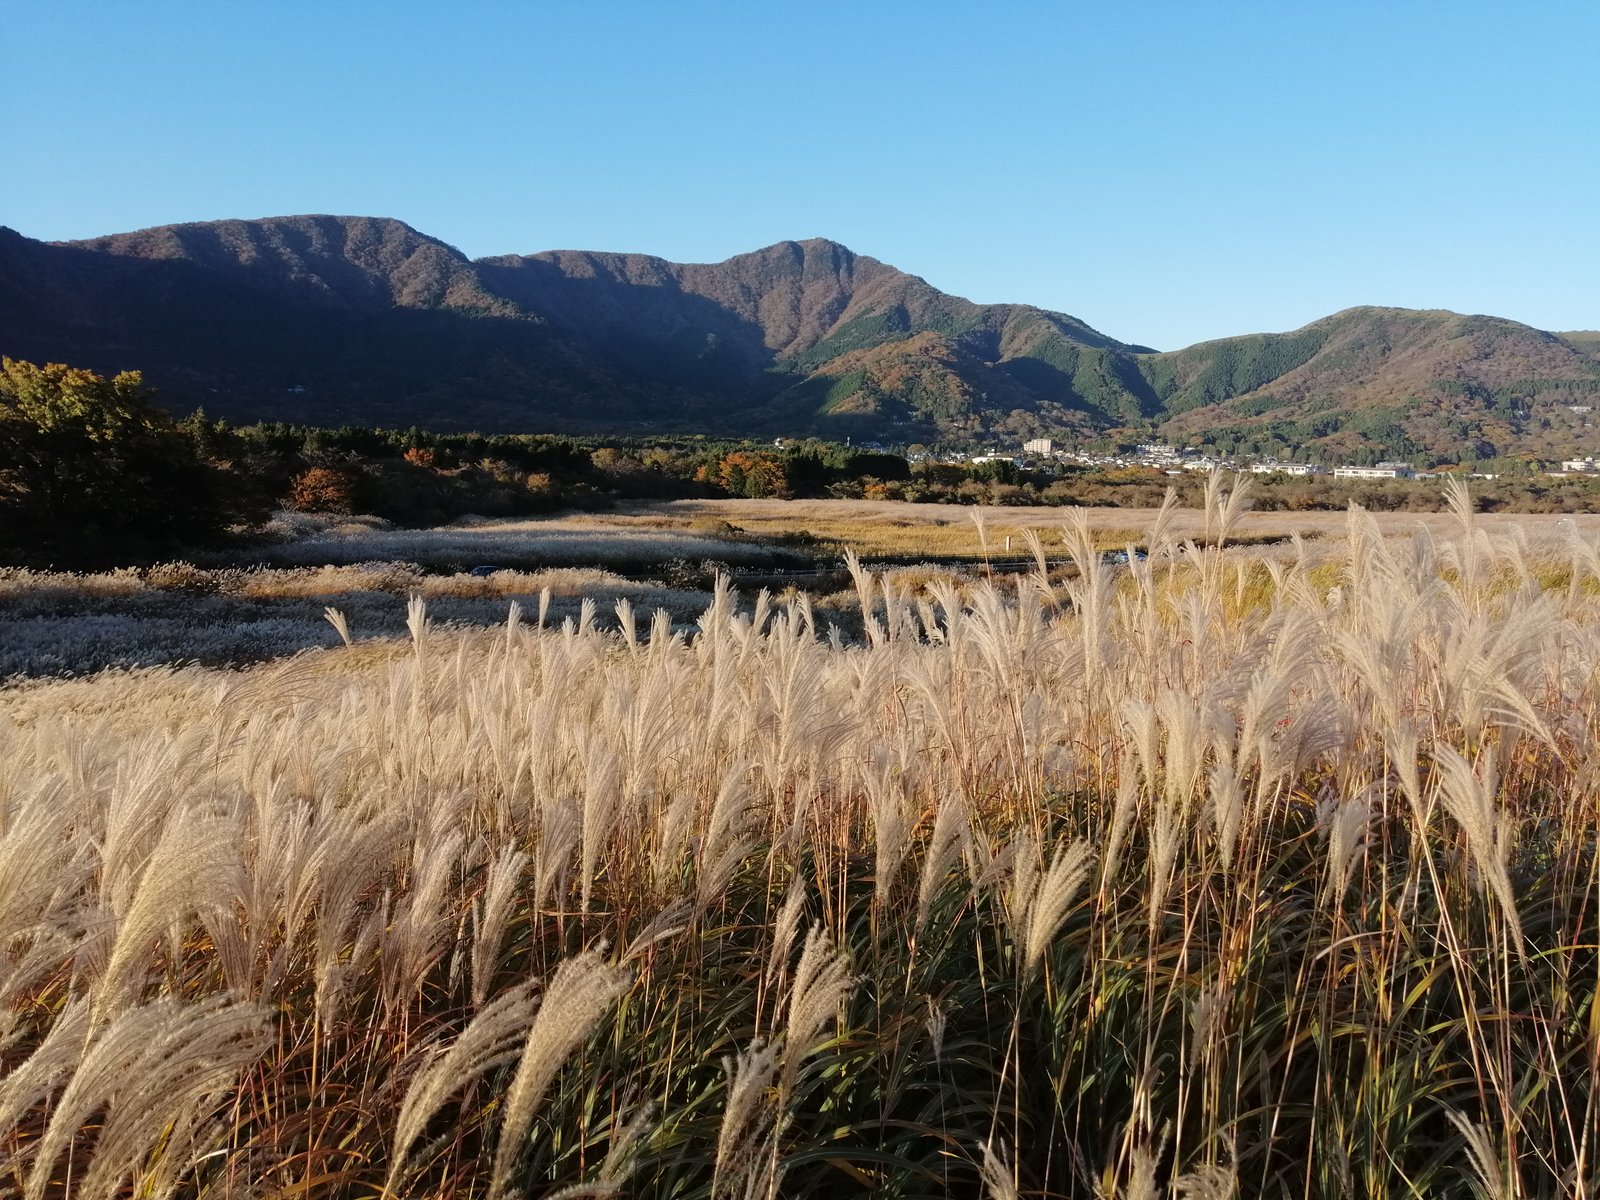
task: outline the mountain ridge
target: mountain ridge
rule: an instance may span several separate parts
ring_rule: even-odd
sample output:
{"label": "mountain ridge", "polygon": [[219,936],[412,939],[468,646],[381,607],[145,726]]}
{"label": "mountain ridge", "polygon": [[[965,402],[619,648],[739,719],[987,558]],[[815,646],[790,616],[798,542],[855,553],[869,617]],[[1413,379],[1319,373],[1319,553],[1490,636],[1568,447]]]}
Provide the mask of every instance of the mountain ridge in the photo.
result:
{"label": "mountain ridge", "polygon": [[1497,317],[1369,306],[1346,309],[1291,331],[1215,339],[1166,353],[1108,337],[1077,317],[1025,304],[977,304],[825,237],[781,242],[714,263],[676,263],[654,255],[566,249],[473,258],[395,218],[308,215],[158,226],[72,242],[42,242],[0,229],[0,352],[109,369],[141,367],[175,407],[202,403],[221,416],[453,428],[855,434],[905,441],[966,441],[1048,434],[1077,438],[1119,427],[1154,437],[1334,450],[1365,441],[1446,454],[1453,440],[1504,453],[1555,444],[1574,430],[1521,428],[1517,415],[1600,384],[1600,334],[1556,334]]}

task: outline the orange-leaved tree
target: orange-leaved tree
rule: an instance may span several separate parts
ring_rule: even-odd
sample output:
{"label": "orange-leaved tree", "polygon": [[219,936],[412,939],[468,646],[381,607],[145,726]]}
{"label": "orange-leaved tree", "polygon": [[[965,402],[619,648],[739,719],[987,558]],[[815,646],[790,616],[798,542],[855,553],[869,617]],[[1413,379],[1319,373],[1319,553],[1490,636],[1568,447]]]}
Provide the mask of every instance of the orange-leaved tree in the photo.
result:
{"label": "orange-leaved tree", "polygon": [[734,451],[725,456],[718,466],[717,480],[730,494],[749,498],[788,497],[789,483],[784,460],[777,455],[745,451]]}

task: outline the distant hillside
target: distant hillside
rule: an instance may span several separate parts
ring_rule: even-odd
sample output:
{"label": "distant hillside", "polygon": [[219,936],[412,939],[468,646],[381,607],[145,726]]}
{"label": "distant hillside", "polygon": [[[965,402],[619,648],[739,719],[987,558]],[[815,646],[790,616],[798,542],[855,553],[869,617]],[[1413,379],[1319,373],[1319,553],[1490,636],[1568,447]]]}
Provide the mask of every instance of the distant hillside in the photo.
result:
{"label": "distant hillside", "polygon": [[1583,427],[1561,418],[1565,407],[1600,393],[1600,360],[1563,337],[1499,318],[1391,308],[1353,308],[1288,333],[1230,338],[1144,359],[1141,364],[1165,416],[1163,433],[1178,440],[1218,433],[1237,442],[1304,447],[1338,458],[1372,443],[1396,453],[1475,458],[1526,450],[1571,454],[1567,444]]}
{"label": "distant hillside", "polygon": [[1160,354],[1106,337],[1077,318],[1021,304],[979,305],[941,292],[923,280],[824,239],[783,243],[714,264],[679,264],[644,255],[565,251],[474,259],[395,220],[356,217],[304,216],[172,226],[54,245],[0,229],[0,353],[115,370],[137,366],[177,409],[202,404],[216,416],[446,428],[854,434],[903,442],[1091,434],[1102,429],[1269,449],[1502,453],[1550,444],[1566,454],[1582,428],[1565,428],[1566,398],[1591,395],[1600,379],[1600,334],[1549,334],[1496,318],[1390,309],[1352,309],[1288,334],[1253,334]]}
{"label": "distant hillside", "polygon": [[481,260],[476,264],[487,287],[548,320],[572,339],[658,386],[722,390],[744,400],[734,419],[765,429],[896,430],[919,437],[977,433],[1009,422],[1027,430],[1091,428],[1127,405],[1122,393],[1108,394],[1079,361],[1135,352],[1070,316],[1017,305],[982,306],[942,293],[925,282],[826,239],[782,243],[716,264],[676,264],[648,256],[561,251]]}

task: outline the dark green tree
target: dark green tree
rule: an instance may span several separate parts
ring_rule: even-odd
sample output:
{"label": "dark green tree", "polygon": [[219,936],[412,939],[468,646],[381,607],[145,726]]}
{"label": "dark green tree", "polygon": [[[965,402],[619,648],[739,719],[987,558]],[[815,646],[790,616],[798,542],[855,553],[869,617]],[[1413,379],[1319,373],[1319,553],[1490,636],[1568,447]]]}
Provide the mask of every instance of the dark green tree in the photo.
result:
{"label": "dark green tree", "polygon": [[18,561],[79,565],[136,560],[215,539],[227,525],[259,516],[256,489],[236,485],[228,470],[208,459],[196,437],[155,404],[137,372],[125,372],[109,379],[83,368],[0,359],[0,555]]}

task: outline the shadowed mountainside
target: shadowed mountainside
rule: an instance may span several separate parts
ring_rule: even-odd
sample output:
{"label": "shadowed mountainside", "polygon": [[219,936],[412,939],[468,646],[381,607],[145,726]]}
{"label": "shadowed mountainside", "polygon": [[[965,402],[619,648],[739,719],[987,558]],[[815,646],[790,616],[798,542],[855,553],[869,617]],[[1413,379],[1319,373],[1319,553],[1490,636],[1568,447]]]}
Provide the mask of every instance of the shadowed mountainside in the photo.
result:
{"label": "shadowed mountainside", "polygon": [[[233,417],[506,430],[702,430],[749,433],[851,433],[900,441],[1082,433],[1125,424],[1178,439],[1217,433],[1338,448],[1378,433],[1428,450],[1480,435],[1498,413],[1513,425],[1537,403],[1590,393],[1600,379],[1600,334],[1553,335],[1497,318],[1382,308],[1351,309],[1295,331],[1224,339],[1165,354],[1112,340],[1074,317],[1020,304],[979,305],[941,292],[922,279],[823,239],[782,243],[713,264],[678,264],[648,255],[563,251],[474,259],[393,219],[299,216],[167,226],[72,243],[42,243],[0,228],[0,350],[13,357],[74,362],[103,371],[141,368],[170,404]],[[1528,431],[1489,429],[1508,446]]]}

